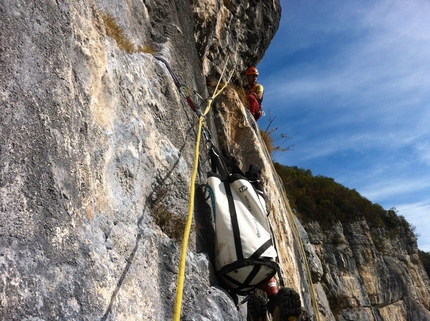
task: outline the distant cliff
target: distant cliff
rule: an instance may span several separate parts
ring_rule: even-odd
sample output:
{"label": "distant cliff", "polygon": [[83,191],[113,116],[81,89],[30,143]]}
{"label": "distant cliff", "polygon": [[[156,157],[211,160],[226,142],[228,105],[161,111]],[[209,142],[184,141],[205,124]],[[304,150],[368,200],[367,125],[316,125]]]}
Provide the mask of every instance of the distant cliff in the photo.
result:
{"label": "distant cliff", "polygon": [[429,320],[429,279],[418,257],[415,237],[409,233],[401,233],[396,237],[390,237],[388,231],[382,228],[377,230],[370,228],[365,220],[358,219],[352,223],[338,223],[329,228],[321,229],[318,223],[310,223],[305,226],[309,236],[309,242],[314,246],[317,258],[313,271],[314,282],[320,283],[331,309],[337,320]]}
{"label": "distant cliff", "polygon": [[355,318],[362,320],[427,320],[430,301],[429,292],[429,279],[421,261],[413,228],[403,217],[398,215],[395,209],[386,210],[360,195],[357,191],[348,189],[330,178],[319,175],[314,177],[310,170],[306,170],[274,164],[287,190],[287,194],[294,212],[304,223],[307,234],[301,235],[308,245],[308,257],[314,258],[311,262],[313,281],[322,285],[333,313],[341,320]]}
{"label": "distant cliff", "polygon": [[[190,183],[195,157],[197,118],[179,92],[169,71],[155,56],[163,57],[188,88],[195,102],[205,108],[212,89],[206,86],[206,77],[219,77],[226,62],[228,71],[236,69],[237,76],[246,66],[260,62],[278,27],[281,13],[279,1],[185,1],[109,0],[45,1],[4,0],[0,5],[0,121],[0,320],[172,320],[182,236],[190,199]],[[281,264],[280,282],[299,291],[306,310],[316,320],[359,320],[430,320],[428,295],[429,283],[416,259],[413,243],[386,243],[388,255],[377,253],[368,237],[365,221],[322,231],[317,224],[306,225],[310,238],[294,219],[280,181],[260,137],[258,127],[243,106],[236,92],[229,87],[215,101],[206,121],[215,143],[236,156],[244,169],[253,162],[263,167],[263,178],[269,195],[270,216]],[[182,320],[245,320],[242,309],[238,310],[214,277],[212,262],[214,234],[210,208],[203,186],[210,168],[205,146],[202,142],[195,203],[194,222],[188,251]],[[312,301],[315,292],[318,301],[319,313]],[[309,260],[303,256],[302,239]],[[315,283],[310,282],[308,265]]]}

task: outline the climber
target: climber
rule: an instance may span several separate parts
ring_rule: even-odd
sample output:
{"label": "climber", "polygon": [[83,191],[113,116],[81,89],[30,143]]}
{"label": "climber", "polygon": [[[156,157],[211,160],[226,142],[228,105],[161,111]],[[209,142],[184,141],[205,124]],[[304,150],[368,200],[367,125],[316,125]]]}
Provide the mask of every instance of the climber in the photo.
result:
{"label": "climber", "polygon": [[248,98],[248,105],[247,107],[250,111],[256,121],[262,116],[262,104],[264,89],[262,85],[257,83],[257,79],[259,75],[259,73],[256,67],[251,67],[246,70],[245,75],[247,79],[247,83],[243,87],[244,91]]}
{"label": "climber", "polygon": [[258,288],[267,294],[268,301],[262,296],[258,294],[250,295],[247,304],[247,321],[267,321],[267,311],[272,315],[272,321],[303,321],[307,320],[302,310],[300,297],[298,293],[291,288],[284,287],[279,289],[274,278],[273,277],[270,281]]}

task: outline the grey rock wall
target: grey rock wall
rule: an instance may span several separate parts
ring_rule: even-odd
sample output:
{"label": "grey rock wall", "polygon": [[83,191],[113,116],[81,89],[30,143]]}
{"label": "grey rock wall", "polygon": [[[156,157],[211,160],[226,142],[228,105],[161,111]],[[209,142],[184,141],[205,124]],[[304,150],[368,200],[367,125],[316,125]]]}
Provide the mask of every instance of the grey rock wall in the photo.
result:
{"label": "grey rock wall", "polygon": [[195,37],[197,48],[203,64],[203,72],[207,75],[218,76],[221,72],[224,60],[228,57],[229,68],[235,68],[240,72],[253,65],[257,65],[261,60],[279,26],[281,11],[280,3],[276,0],[265,1],[231,0],[226,1],[208,0],[192,0],[193,12],[195,19]]}
{"label": "grey rock wall", "polygon": [[[207,98],[202,62],[215,70],[228,54],[218,53],[210,64],[207,52],[198,53],[193,31],[203,22],[195,22],[195,11],[190,1],[48,1],[5,0],[0,3],[0,105],[0,274],[0,320],[172,320],[184,220],[187,216],[191,173],[193,168],[197,118],[183,100],[166,68],[154,55],[165,57],[187,86]],[[236,309],[231,299],[217,283],[210,262],[212,228],[209,208],[202,191],[197,190],[195,224],[188,252],[182,316],[184,320],[242,320],[242,312]],[[203,184],[209,167],[203,152],[196,184]],[[109,33],[106,17],[115,22],[117,39]],[[267,47],[272,35],[261,45]],[[207,117],[208,126],[212,125],[211,116]]]}
{"label": "grey rock wall", "polygon": [[429,306],[430,300],[429,290],[430,286],[429,279],[419,260],[415,237],[411,234],[400,229],[397,236],[382,229],[370,229],[365,220],[357,220],[356,222],[343,224],[339,223],[331,227],[322,229],[318,223],[305,224],[309,239],[309,258],[313,258],[310,264],[315,276],[314,281],[317,285],[323,288],[332,312],[336,317],[329,317],[328,320],[373,320],[377,321],[400,320],[430,320]]}

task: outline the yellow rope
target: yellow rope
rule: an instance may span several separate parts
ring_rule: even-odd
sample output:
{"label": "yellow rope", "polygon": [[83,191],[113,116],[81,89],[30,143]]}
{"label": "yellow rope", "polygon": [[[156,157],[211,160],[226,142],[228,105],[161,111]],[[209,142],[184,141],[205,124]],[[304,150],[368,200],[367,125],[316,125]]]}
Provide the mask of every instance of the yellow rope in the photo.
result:
{"label": "yellow rope", "polygon": [[[293,231],[295,235],[298,240],[300,253],[304,262],[307,275],[308,282],[311,289],[311,299],[314,310],[318,321],[321,321],[321,318],[318,306],[316,293],[312,279],[310,270],[305,252],[303,243],[301,239],[297,224],[295,218],[289,205],[288,198],[287,199],[285,188],[282,188],[282,193],[285,204],[287,208],[287,212],[289,212],[291,219],[293,223]],[[280,179],[278,179],[278,184],[283,187],[284,185]],[[272,162],[272,169],[276,174],[276,171]]]}
{"label": "yellow rope", "polygon": [[[199,120],[199,124],[195,152],[196,154],[190,189],[190,203],[187,221],[184,234],[184,238],[182,246],[182,252],[180,264],[179,269],[177,291],[175,310],[175,314],[174,321],[180,321],[180,317],[182,305],[183,290],[185,274],[186,256],[188,244],[189,236],[191,228],[194,208],[195,182],[197,174],[198,166],[199,148],[201,137],[201,128],[203,124],[204,117],[200,115]],[[210,108],[211,100],[208,104],[208,108]]]}
{"label": "yellow rope", "polygon": [[227,64],[227,61],[224,68],[213,95],[208,101],[207,107],[203,114],[199,118],[199,122],[196,142],[194,167],[191,180],[190,193],[190,201],[187,222],[184,233],[184,238],[183,240],[181,258],[179,267],[178,278],[176,300],[174,316],[174,321],[180,321],[183,293],[186,263],[186,256],[188,245],[189,237],[191,229],[194,209],[195,186],[196,176],[197,178],[199,155],[199,149],[201,138],[201,134],[204,118],[210,110],[213,100],[225,89],[233,74],[233,72],[231,72],[227,82],[217,93],[217,90],[219,85]]}
{"label": "yellow rope", "polygon": [[[295,230],[297,234],[297,237],[299,241],[299,247],[306,269],[308,281],[309,284],[311,289],[311,297],[316,316],[318,321],[321,321],[321,318],[318,306],[317,297],[310,270],[306,255],[304,248],[303,242],[302,242],[294,216],[291,214]],[[291,210],[290,208],[290,213],[292,213]]]}

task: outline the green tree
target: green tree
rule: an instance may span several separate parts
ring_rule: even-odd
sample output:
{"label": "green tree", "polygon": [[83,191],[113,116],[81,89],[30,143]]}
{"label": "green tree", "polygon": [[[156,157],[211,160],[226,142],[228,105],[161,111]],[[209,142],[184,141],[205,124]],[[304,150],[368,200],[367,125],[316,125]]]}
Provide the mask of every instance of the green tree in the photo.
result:
{"label": "green tree", "polygon": [[430,277],[430,252],[426,252],[424,251],[418,250],[419,256],[422,263],[426,271],[428,276]]}
{"label": "green tree", "polygon": [[362,196],[354,189],[350,189],[338,183],[332,178],[327,177],[320,175],[314,176],[310,170],[301,169],[294,166],[290,167],[275,163],[275,168],[283,183],[287,193],[291,207],[295,209],[297,216],[304,221],[317,221],[323,226],[327,226],[337,221],[344,222],[350,222],[364,218],[370,227],[384,227],[392,238],[400,233],[413,233],[411,226],[403,216],[399,216],[395,208],[386,210],[380,205],[372,202]]}

